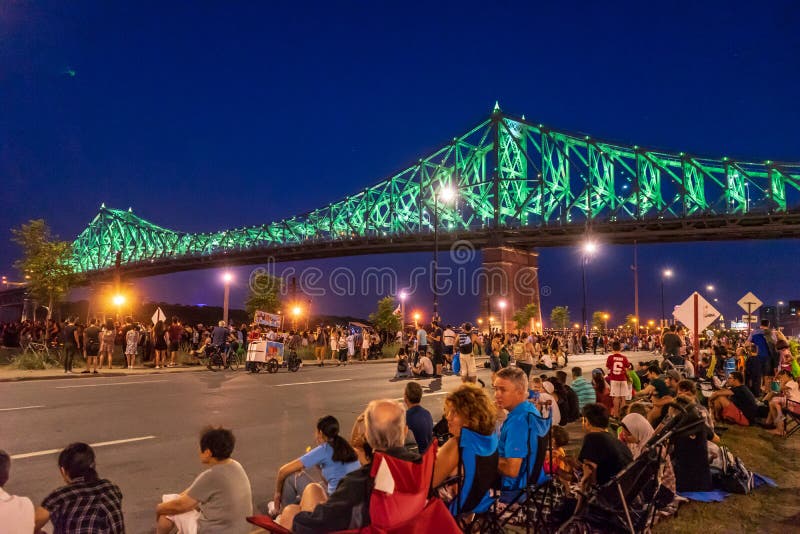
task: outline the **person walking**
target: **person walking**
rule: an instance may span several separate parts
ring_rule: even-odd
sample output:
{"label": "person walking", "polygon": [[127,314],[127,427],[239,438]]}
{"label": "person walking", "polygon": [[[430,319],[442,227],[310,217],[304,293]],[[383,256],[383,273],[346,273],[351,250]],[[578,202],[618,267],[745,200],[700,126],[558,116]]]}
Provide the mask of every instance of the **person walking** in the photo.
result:
{"label": "person walking", "polygon": [[318,327],[315,337],[314,341],[314,345],[315,357],[318,363],[319,367],[324,367],[324,360],[326,344],[325,334],[324,329]]}
{"label": "person walking", "polygon": [[371,338],[369,333],[362,330],[361,358],[361,361],[364,362],[368,360],[370,346],[371,344]]}

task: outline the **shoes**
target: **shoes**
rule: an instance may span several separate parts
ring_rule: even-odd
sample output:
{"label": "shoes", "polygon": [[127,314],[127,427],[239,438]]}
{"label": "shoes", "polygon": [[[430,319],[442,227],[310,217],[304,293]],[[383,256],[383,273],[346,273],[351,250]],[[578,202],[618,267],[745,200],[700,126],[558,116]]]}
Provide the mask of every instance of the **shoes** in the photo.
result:
{"label": "shoes", "polygon": [[[157,365],[156,364],[155,369],[160,369],[161,367]],[[210,366],[209,367],[210,369]]]}
{"label": "shoes", "polygon": [[88,374],[91,372],[87,369],[83,371],[82,370],[81,374]]}
{"label": "shoes", "polygon": [[442,377],[443,376],[439,374],[436,374],[432,375],[432,378],[437,379],[441,379]]}
{"label": "shoes", "polygon": [[93,372],[93,374],[99,374],[97,370],[95,369]]}

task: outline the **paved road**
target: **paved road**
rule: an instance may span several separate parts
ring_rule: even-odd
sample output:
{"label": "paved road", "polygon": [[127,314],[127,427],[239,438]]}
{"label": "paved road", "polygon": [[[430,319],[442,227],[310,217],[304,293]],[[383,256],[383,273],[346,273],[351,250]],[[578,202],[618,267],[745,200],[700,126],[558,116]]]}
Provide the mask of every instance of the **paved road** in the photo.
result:
{"label": "paved road", "polygon": [[[232,428],[238,438],[234,456],[245,466],[251,481],[256,508],[262,511],[272,494],[275,474],[281,464],[302,454],[313,442],[315,419],[326,414],[337,416],[346,435],[356,417],[370,400],[383,397],[400,399],[406,381],[392,382],[393,366],[376,364],[329,368],[305,367],[293,375],[284,370],[274,375],[239,372],[204,372],[0,383],[0,446],[14,456],[11,479],[5,488],[12,493],[30,496],[38,504],[51,490],[63,483],[56,467],[57,450],[76,440],[104,446],[96,446],[98,472],[122,487],[127,529],[131,533],[153,532],[154,508],[162,493],[178,492],[186,488],[202,468],[197,456],[199,430],[208,423]],[[437,419],[441,414],[442,395],[460,384],[459,378],[446,376],[441,380],[420,380],[426,393],[423,403]],[[570,362],[589,370],[605,361],[605,357],[573,357]],[[488,383],[489,371],[481,369],[478,374]]]}

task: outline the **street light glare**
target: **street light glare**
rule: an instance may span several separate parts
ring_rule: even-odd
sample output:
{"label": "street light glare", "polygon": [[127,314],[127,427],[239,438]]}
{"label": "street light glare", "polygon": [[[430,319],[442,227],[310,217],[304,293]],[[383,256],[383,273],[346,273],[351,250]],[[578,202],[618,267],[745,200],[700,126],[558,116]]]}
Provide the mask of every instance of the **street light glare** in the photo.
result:
{"label": "street light glare", "polygon": [[714,291],[715,287],[712,285],[710,284],[706,286],[707,291]]}
{"label": "street light glare", "polygon": [[455,192],[452,187],[446,186],[441,189],[439,193],[440,199],[445,202],[449,202],[455,198]]}
{"label": "street light glare", "polygon": [[665,269],[663,272],[663,276],[667,278],[669,278],[673,276],[673,271],[670,269]]}
{"label": "street light glare", "polygon": [[297,316],[300,315],[301,311],[302,311],[300,307],[299,306],[295,306],[292,310],[293,315]]}
{"label": "street light glare", "polygon": [[233,277],[231,273],[227,272],[223,274],[223,281],[227,283],[232,281]]}
{"label": "street light glare", "polygon": [[117,295],[113,296],[112,301],[115,306],[120,306],[124,304],[125,302],[125,297],[122,295]]}
{"label": "street light glare", "polygon": [[583,252],[590,255],[593,254],[597,251],[598,247],[596,243],[592,241],[588,241],[583,244]]}
{"label": "street light glare", "polygon": [[501,309],[505,309],[507,305],[506,301],[504,300],[500,300],[498,304]]}
{"label": "street light glare", "polygon": [[399,294],[399,298],[404,301],[407,297],[407,293],[405,291],[401,291]]}

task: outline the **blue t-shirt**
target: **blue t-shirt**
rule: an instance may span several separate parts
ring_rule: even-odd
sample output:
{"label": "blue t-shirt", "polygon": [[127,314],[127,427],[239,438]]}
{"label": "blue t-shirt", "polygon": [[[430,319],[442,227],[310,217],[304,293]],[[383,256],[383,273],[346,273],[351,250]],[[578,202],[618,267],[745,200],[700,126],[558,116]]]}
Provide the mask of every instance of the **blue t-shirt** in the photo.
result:
{"label": "blue t-shirt", "polygon": [[329,495],[333,494],[342,478],[349,473],[361,467],[358,461],[345,463],[333,461],[333,449],[328,443],[324,443],[308,452],[299,459],[305,468],[315,466],[319,466],[325,479],[328,484],[327,490]]}
{"label": "blue t-shirt", "polygon": [[[524,401],[512,410],[508,415],[501,428],[498,449],[499,458],[523,458],[518,477],[501,476],[501,489],[506,490],[523,489],[527,484],[529,466],[527,461],[532,461],[536,458],[538,437],[543,436],[548,432],[551,419],[543,419],[537,408],[530,402]],[[529,420],[533,427],[529,433]],[[530,444],[527,442],[530,434]]]}
{"label": "blue t-shirt", "polygon": [[433,421],[430,412],[421,406],[417,405],[408,409],[406,413],[406,423],[408,427],[412,432],[419,449],[419,453],[422,454],[427,450],[432,440]]}

